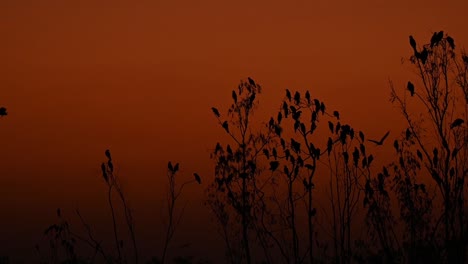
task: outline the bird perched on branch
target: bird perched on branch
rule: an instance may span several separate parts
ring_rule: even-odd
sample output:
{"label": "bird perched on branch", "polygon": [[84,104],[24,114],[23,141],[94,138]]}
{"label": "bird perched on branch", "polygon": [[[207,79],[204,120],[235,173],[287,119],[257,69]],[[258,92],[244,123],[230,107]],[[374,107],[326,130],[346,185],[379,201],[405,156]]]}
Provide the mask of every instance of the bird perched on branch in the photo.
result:
{"label": "bird perched on branch", "polygon": [[201,184],[201,180],[200,176],[196,173],[192,174],[194,175],[194,177],[198,184]]}
{"label": "bird perched on branch", "polygon": [[407,85],[407,89],[410,91],[410,95],[413,96],[415,91],[414,88],[414,84],[409,81],[408,81]]}
{"label": "bird perched on branch", "polygon": [[416,47],[416,42],[412,35],[410,35],[409,38],[411,47],[412,47],[415,53],[417,52]]}
{"label": "bird perched on branch", "polygon": [[0,107],[0,117],[6,116],[8,113],[7,114],[7,109],[4,107]]}

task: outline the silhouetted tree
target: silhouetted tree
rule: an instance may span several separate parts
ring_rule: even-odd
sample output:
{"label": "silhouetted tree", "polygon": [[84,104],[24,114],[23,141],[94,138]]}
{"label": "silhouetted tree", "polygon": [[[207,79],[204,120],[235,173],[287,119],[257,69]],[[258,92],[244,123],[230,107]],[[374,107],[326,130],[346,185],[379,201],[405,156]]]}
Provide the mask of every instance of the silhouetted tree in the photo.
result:
{"label": "silhouetted tree", "polygon": [[[404,216],[409,222],[411,233],[410,244],[414,245],[414,240],[420,239],[417,234],[415,218],[427,214],[418,210],[431,207],[425,204],[431,196],[427,197],[424,192],[436,192],[441,200],[441,212],[432,212],[435,220],[432,226],[432,242],[438,249],[443,249],[441,253],[444,262],[460,263],[466,260],[467,233],[466,190],[466,178],[468,171],[467,155],[468,131],[464,123],[468,116],[468,84],[467,80],[468,58],[465,52],[456,53],[454,39],[440,31],[433,34],[429,44],[414,48],[413,41],[409,42],[415,52],[409,59],[418,74],[419,81],[407,88],[412,96],[408,99],[405,94],[400,95],[391,83],[391,99],[399,108],[408,125],[407,131],[401,141],[395,143],[395,147],[406,146],[404,152],[398,150],[401,161],[395,165],[397,176],[410,182],[403,184],[406,190],[402,189],[402,185],[398,183],[400,196],[400,201],[405,207],[408,215]],[[426,180],[414,182],[415,175],[428,175]],[[414,112],[412,107],[418,107],[425,110]],[[430,183],[429,187],[424,186],[422,182]],[[413,205],[417,202],[423,202],[418,206]]]}
{"label": "silhouetted tree", "polygon": [[195,179],[191,180],[186,180],[181,184],[177,184],[177,178],[180,167],[178,162],[173,166],[172,162],[168,162],[167,173],[168,184],[167,189],[167,196],[166,200],[167,204],[167,217],[164,221],[165,229],[166,229],[165,234],[162,253],[161,259],[160,263],[167,263],[167,254],[169,246],[172,240],[178,226],[182,218],[186,206],[185,204],[180,211],[181,212],[177,212],[177,203],[183,190],[185,186],[192,183],[197,182],[201,185],[201,180],[200,176],[196,173],[194,173]]}
{"label": "silhouetted tree", "polygon": [[[247,81],[241,81],[236,91],[232,92],[233,103],[230,107],[226,117],[221,115],[217,109],[213,107],[212,110],[219,123],[233,142],[224,147],[218,142],[211,157],[215,162],[215,182],[210,185],[208,204],[221,224],[231,261],[239,261],[246,263],[252,263],[251,231],[255,229],[254,221],[255,207],[261,205],[257,184],[257,177],[260,173],[257,160],[268,141],[262,133],[254,133],[252,129],[252,117],[257,101],[256,97],[261,91],[261,86],[249,77]],[[232,217],[239,220],[240,248],[242,252],[240,259],[236,260],[234,249],[239,246],[231,244],[235,237],[229,235],[229,229],[236,230],[237,223]],[[264,248],[263,240],[259,238]]]}

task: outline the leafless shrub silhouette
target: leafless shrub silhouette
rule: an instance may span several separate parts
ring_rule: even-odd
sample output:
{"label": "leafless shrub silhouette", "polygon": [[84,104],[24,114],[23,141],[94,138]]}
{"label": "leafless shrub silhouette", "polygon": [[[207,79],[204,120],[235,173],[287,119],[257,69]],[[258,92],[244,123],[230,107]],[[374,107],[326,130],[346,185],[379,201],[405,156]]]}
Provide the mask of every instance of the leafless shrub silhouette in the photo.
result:
{"label": "leafless shrub silhouette", "polygon": [[[434,33],[429,43],[419,46],[411,35],[410,44],[414,52],[409,60],[415,69],[419,78],[418,82],[408,82],[407,89],[410,95],[400,94],[391,82],[391,100],[400,110],[407,123],[408,127],[401,140],[394,143],[400,160],[394,165],[397,178],[396,186],[403,217],[410,233],[409,242],[410,246],[409,261],[414,260],[417,240],[428,239],[427,251],[436,248],[440,249],[440,262],[459,263],[466,261],[467,240],[466,181],[468,170],[467,157],[468,131],[464,122],[467,118],[468,110],[468,84],[467,80],[468,58],[464,51],[456,52],[454,39],[442,31]],[[440,207],[432,207],[433,196],[437,196],[434,200]],[[414,107],[419,107],[425,110],[416,112]],[[429,222],[429,214],[433,217],[434,222]],[[424,176],[424,180],[416,180]]]}

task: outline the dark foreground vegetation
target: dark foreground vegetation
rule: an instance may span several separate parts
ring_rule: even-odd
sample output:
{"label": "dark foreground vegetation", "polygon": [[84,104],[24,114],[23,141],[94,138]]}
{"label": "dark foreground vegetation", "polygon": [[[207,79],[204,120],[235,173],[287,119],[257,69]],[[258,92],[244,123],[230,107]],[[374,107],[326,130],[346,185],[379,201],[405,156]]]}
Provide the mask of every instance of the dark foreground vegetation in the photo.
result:
{"label": "dark foreground vegetation", "polygon": [[[267,122],[257,122],[253,117],[263,88],[251,78],[241,82],[231,94],[232,103],[224,112],[215,107],[211,109],[220,127],[230,138],[230,142],[216,143],[211,155],[215,173],[214,178],[201,178],[196,172],[190,180],[178,179],[179,164],[168,162],[167,175],[168,179],[164,247],[158,252],[159,256],[149,261],[139,257],[132,211],[119,184],[110,151],[105,152],[105,160],[102,164],[102,179],[105,183],[113,232],[113,241],[103,241],[94,237],[92,227],[77,210],[77,216],[86,232],[75,234],[72,224],[62,217],[61,210],[57,210],[58,221],[46,229],[44,234],[50,242],[48,249],[37,248],[41,263],[205,263],[189,258],[168,259],[171,243],[182,216],[178,199],[184,189],[196,184],[206,186],[206,204],[216,220],[218,233],[224,238],[225,263],[467,263],[468,239],[467,177],[468,173],[468,131],[466,123],[468,111],[468,55],[463,51],[458,51],[453,38],[441,31],[434,33],[428,44],[419,44],[410,36],[409,41],[412,54],[408,60],[417,74],[417,78],[408,81],[404,88],[390,82],[391,100],[406,121],[406,130],[399,132],[383,126],[381,138],[369,138],[366,132],[345,122],[345,114],[326,107],[325,102],[313,97],[312,92],[287,90],[278,110]],[[376,149],[388,144],[393,145],[393,160],[383,161],[374,154]],[[116,219],[116,206],[121,211],[124,219]],[[6,115],[6,109],[0,107],[0,115]]]}

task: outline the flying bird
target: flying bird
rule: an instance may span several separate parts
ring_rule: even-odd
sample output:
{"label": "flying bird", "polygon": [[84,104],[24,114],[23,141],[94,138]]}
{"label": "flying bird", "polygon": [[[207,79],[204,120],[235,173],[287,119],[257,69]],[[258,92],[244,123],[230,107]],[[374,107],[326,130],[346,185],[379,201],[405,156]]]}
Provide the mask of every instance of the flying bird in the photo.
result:
{"label": "flying bird", "polygon": [[219,118],[220,116],[220,114],[217,108],[213,107],[212,106],[212,110],[215,115],[215,116]]}
{"label": "flying bird", "polygon": [[384,140],[386,139],[390,132],[391,131],[387,131],[387,133],[379,140],[381,141],[378,141],[370,139],[368,141],[375,143],[377,146],[382,145],[383,145]]}
{"label": "flying bird", "polygon": [[201,184],[201,180],[200,176],[196,173],[193,173],[194,176],[196,181],[197,181],[198,184]]}
{"label": "flying bird", "polygon": [[409,81],[408,81],[407,85],[407,89],[408,89],[411,95],[412,96],[413,96],[415,91],[414,88],[414,84]]}
{"label": "flying bird", "polygon": [[0,117],[6,116],[8,113],[7,114],[7,109],[4,107],[0,107]]}

